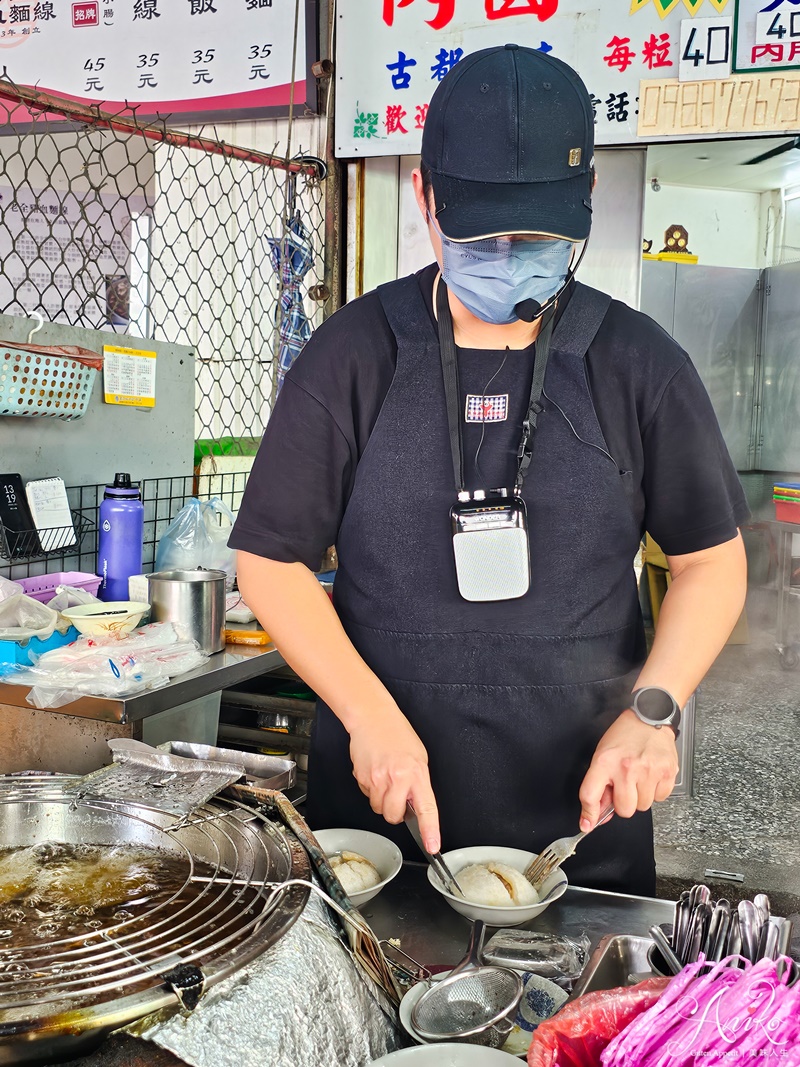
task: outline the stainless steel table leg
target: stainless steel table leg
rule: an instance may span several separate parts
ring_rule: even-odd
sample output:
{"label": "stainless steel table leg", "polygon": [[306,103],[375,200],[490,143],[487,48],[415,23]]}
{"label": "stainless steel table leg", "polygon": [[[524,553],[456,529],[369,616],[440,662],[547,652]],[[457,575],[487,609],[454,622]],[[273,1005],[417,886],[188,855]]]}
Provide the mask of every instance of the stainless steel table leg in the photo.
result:
{"label": "stainless steel table leg", "polygon": [[796,648],[788,641],[788,617],[787,606],[791,593],[792,563],[792,542],[794,531],[781,528],[778,573],[779,580],[778,589],[778,599],[776,625],[776,647],[779,654],[782,667],[790,669],[796,666],[798,662],[798,656]]}

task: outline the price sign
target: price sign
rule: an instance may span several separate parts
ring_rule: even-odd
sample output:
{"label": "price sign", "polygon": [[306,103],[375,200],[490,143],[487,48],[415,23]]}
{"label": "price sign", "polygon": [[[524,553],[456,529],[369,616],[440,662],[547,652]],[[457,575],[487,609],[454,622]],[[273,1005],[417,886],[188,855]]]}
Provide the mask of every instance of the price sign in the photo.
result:
{"label": "price sign", "polygon": [[300,110],[316,101],[316,87],[309,68],[313,46],[305,47],[316,22],[315,0],[249,0],[0,0],[0,67],[5,67],[10,80],[68,96],[116,112],[128,104],[136,107],[138,117],[172,115],[185,121],[222,116],[262,118],[266,109],[283,113],[291,100]]}
{"label": "price sign", "polygon": [[762,55],[768,56],[779,55],[787,64],[800,63],[800,8],[795,10],[781,11],[764,11],[757,14],[755,48],[759,49]]}
{"label": "price sign", "polygon": [[[639,138],[641,100],[650,82],[671,82],[659,124],[679,135],[680,121],[665,118],[670,94],[675,95],[677,78],[715,82],[729,78],[734,41],[734,13],[745,0],[337,0],[337,94],[335,152],[341,158],[419,154],[431,96],[442,79],[466,56],[478,49],[515,42],[562,60],[577,69],[589,93],[595,119],[595,138],[597,145],[634,144]],[[746,0],[762,8],[776,0]],[[800,6],[800,0],[784,0],[785,7]]]}
{"label": "price sign", "polygon": [[680,57],[678,73],[680,81],[723,79],[729,77],[731,72],[732,56],[733,18],[725,16],[696,19],[684,19],[681,23],[680,46]]}
{"label": "price sign", "polygon": [[800,8],[795,10],[770,12],[766,11],[759,12],[756,19],[756,44],[771,44],[777,42],[800,41]]}
{"label": "price sign", "polygon": [[786,70],[800,70],[800,0],[737,0],[736,13],[735,51],[733,68],[735,72]]}

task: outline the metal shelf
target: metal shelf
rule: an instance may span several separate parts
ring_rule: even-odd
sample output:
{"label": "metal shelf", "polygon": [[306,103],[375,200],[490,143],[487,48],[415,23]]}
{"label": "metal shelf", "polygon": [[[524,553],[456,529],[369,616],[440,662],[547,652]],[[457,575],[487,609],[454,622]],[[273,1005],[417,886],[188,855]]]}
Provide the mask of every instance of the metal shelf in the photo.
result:
{"label": "metal shelf", "polygon": [[[219,692],[229,686],[257,677],[285,664],[284,660],[274,647],[229,645],[223,651],[213,655],[201,666],[172,680],[166,687],[150,690],[125,698],[114,698],[83,696],[61,707],[47,710],[46,714],[74,716],[108,722],[127,723],[143,719],[207,695]],[[0,703],[30,709],[26,701],[28,687],[0,682]]]}
{"label": "metal shelf", "polygon": [[12,530],[0,523],[0,559],[15,563],[25,563],[57,557],[79,555],[84,537],[95,528],[95,522],[82,511],[71,509],[72,526],[53,528],[24,530],[20,531]]}
{"label": "metal shelf", "polygon": [[220,721],[218,731],[219,739],[229,741],[238,741],[242,743],[264,747],[280,747],[293,752],[308,753],[310,746],[310,739],[282,731],[263,728],[238,726]]}
{"label": "metal shelf", "polygon": [[223,694],[223,702],[226,707],[247,712],[265,712],[282,713],[301,718],[314,719],[316,712],[316,706],[314,701],[276,695],[271,693],[252,693],[229,688]]}

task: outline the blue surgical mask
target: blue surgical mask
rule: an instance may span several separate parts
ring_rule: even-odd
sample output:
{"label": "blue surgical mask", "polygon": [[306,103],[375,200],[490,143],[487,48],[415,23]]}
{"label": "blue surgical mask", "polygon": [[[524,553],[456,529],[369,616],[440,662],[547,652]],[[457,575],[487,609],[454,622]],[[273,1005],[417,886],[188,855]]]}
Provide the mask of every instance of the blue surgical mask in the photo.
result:
{"label": "blue surgical mask", "polygon": [[542,306],[566,285],[574,244],[566,239],[546,238],[536,240],[492,238],[471,242],[455,242],[446,237],[429,213],[432,224],[441,238],[442,248],[442,276],[448,287],[470,312],[483,321],[499,325],[518,321],[515,309],[521,302],[532,299]]}

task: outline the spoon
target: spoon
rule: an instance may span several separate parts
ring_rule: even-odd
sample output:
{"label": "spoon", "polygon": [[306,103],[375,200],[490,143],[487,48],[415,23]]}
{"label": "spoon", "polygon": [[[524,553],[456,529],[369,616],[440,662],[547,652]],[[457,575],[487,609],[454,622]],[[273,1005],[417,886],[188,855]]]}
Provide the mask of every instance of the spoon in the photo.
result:
{"label": "spoon", "polygon": [[666,965],[673,975],[679,974],[682,969],[682,964],[675,954],[666,936],[659,926],[654,925],[649,928],[650,935],[661,954]]}
{"label": "spoon", "polygon": [[739,921],[742,945],[742,954],[752,963],[756,962],[760,929],[758,925],[758,914],[755,906],[752,901],[744,900],[739,902],[738,909]]}

